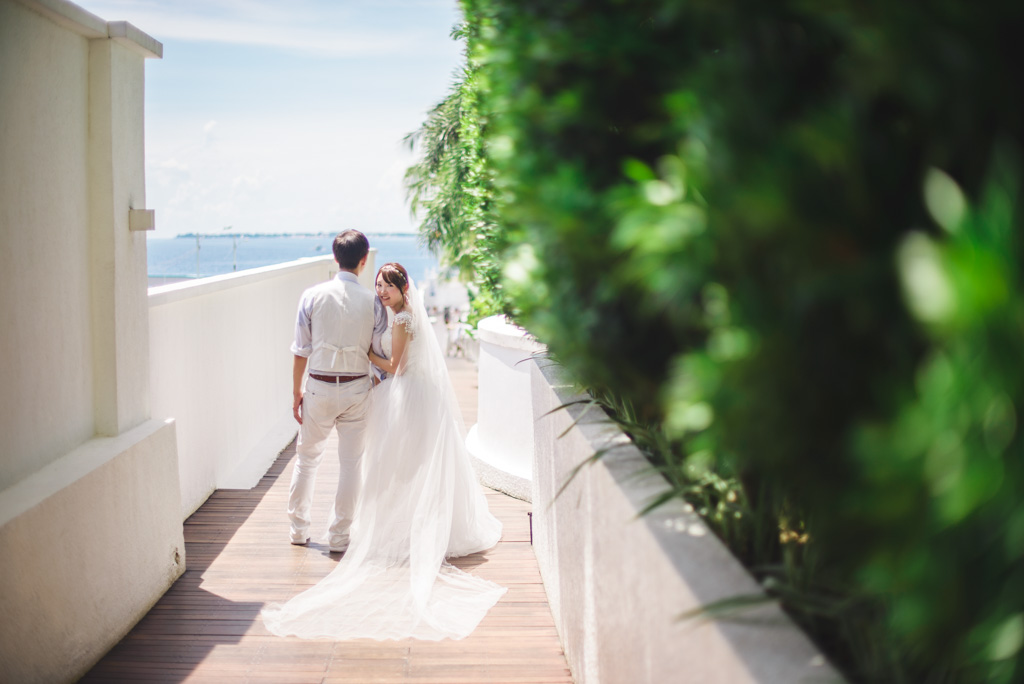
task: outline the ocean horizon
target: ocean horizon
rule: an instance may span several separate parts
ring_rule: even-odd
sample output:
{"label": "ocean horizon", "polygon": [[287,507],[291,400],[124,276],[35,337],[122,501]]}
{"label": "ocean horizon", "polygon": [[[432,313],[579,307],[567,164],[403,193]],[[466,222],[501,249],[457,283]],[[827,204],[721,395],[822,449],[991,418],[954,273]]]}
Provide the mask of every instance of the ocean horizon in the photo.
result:
{"label": "ocean horizon", "polygon": [[[151,286],[224,274],[286,262],[306,257],[329,255],[335,233],[267,234],[240,234],[204,235],[187,234],[168,238],[147,238],[147,266]],[[367,233],[371,247],[377,249],[376,263],[378,267],[386,262],[397,262],[405,266],[413,280],[423,281],[438,271],[438,261],[431,253],[420,246],[418,234],[412,233]]]}

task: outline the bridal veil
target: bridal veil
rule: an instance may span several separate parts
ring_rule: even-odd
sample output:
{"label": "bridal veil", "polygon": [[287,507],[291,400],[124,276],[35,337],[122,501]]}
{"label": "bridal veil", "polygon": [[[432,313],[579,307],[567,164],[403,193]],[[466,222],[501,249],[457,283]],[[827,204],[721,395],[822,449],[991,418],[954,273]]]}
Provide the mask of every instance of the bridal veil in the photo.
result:
{"label": "bridal veil", "polygon": [[463,423],[441,351],[418,290],[410,283],[407,309],[413,316],[397,318],[395,325],[406,325],[412,335],[398,373],[372,391],[363,466],[363,480],[354,518],[350,547],[330,574],[314,586],[281,605],[271,605],[263,610],[263,619],[271,633],[309,638],[460,639],[470,634],[506,589],[453,567],[446,559],[466,555],[492,547],[501,537],[501,524],[489,511],[466,452],[462,434]]}

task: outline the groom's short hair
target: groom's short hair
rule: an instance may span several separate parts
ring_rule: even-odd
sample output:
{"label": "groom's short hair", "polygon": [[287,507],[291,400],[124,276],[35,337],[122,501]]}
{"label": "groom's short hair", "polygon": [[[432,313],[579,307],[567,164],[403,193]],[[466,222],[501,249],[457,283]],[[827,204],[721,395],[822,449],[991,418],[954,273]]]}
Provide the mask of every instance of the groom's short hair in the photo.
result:
{"label": "groom's short hair", "polygon": [[341,268],[352,270],[358,267],[359,263],[369,253],[369,244],[365,235],[358,231],[350,229],[337,234],[333,244],[333,252],[336,260]]}

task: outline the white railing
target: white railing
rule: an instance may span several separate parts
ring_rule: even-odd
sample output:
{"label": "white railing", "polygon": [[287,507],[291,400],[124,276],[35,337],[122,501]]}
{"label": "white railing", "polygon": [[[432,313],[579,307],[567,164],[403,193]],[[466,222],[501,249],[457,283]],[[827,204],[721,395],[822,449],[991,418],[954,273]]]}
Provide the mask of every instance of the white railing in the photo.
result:
{"label": "white railing", "polygon": [[151,395],[152,415],[157,418],[172,417],[176,420],[182,516],[190,515],[216,488],[251,488],[298,431],[291,414],[292,356],[288,350],[293,336],[297,302],[304,289],[332,277],[338,268],[331,257],[324,256],[149,289]]}

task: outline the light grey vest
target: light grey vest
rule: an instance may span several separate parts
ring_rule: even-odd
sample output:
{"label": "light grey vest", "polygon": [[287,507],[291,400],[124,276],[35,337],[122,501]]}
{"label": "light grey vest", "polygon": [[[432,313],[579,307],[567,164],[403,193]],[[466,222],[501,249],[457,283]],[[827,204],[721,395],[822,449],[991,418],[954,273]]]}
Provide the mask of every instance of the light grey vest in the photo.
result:
{"label": "light grey vest", "polygon": [[336,278],[314,287],[311,317],[311,331],[312,351],[308,361],[310,372],[346,374],[360,374],[369,372],[369,361],[367,352],[370,347],[374,324],[374,294],[359,284]]}

